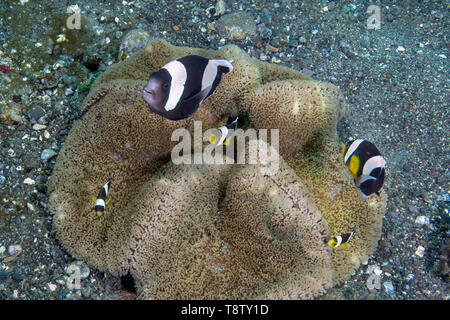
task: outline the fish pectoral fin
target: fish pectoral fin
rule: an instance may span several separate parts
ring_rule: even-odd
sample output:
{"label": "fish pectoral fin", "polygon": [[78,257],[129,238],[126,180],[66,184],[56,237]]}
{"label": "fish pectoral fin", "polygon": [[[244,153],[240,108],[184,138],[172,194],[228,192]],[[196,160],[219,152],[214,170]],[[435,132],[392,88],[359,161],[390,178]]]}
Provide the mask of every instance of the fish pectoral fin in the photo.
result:
{"label": "fish pectoral fin", "polygon": [[347,247],[346,243],[345,243],[340,246],[342,249],[346,249]]}
{"label": "fish pectoral fin", "polygon": [[96,196],[93,196],[92,199],[95,205],[95,201],[96,203],[97,197]]}
{"label": "fish pectoral fin", "polygon": [[215,144],[216,140],[216,137],[213,135],[211,135],[208,141],[211,143],[209,144]]}
{"label": "fish pectoral fin", "polygon": [[206,98],[212,87],[208,85],[208,87],[204,89],[190,98],[184,100],[179,107],[181,111],[186,118],[192,115],[198,108],[201,102]]}
{"label": "fish pectoral fin", "polygon": [[356,181],[356,186],[359,187],[360,187],[360,185],[364,182],[368,181],[369,180],[376,180],[376,178],[372,176],[368,175],[361,175]]}
{"label": "fish pectoral fin", "polygon": [[110,201],[110,197],[105,203],[105,205],[109,205],[108,204]]}

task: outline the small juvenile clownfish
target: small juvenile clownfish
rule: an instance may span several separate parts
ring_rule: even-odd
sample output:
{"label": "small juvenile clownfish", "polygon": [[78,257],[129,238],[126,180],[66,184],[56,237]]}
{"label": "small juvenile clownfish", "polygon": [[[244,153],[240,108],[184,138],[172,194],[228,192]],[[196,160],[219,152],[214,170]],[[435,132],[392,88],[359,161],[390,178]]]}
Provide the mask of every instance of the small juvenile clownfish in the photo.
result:
{"label": "small juvenile clownfish", "polygon": [[343,234],[340,235],[332,238],[328,241],[328,245],[333,248],[338,247],[345,249],[347,247],[347,243],[353,236],[355,231],[355,227],[352,232]]}
{"label": "small juvenile clownfish", "polygon": [[235,131],[238,127],[239,119],[239,117],[234,118],[234,119],[230,116],[227,121],[227,124],[216,129],[214,133],[210,136],[209,141],[212,144],[218,145],[222,144],[224,145],[228,145],[231,139],[234,135]]}
{"label": "small juvenile clownfish", "polygon": [[105,206],[109,203],[110,199],[106,200],[111,183],[111,171],[109,171],[109,176],[108,180],[103,186],[99,192],[97,197],[94,196],[92,199],[95,205],[94,209],[97,213],[98,217],[102,215],[105,209]]}
{"label": "small juvenile clownfish", "polygon": [[219,59],[209,59],[195,55],[189,55],[170,62],[165,65],[159,70],[151,74],[148,83],[143,89],[142,94],[151,111],[161,116],[170,120],[179,120],[187,118],[197,111],[200,104],[214,92],[221,80],[222,73],[228,73],[233,70],[233,66],[230,61]]}
{"label": "small juvenile clownfish", "polygon": [[360,197],[364,200],[374,193],[379,196],[379,190],[382,188],[385,176],[385,166],[386,162],[384,158],[381,156],[379,151],[372,143],[362,139],[358,139],[348,143],[342,150],[342,153],[344,157],[344,161],[353,177]]}

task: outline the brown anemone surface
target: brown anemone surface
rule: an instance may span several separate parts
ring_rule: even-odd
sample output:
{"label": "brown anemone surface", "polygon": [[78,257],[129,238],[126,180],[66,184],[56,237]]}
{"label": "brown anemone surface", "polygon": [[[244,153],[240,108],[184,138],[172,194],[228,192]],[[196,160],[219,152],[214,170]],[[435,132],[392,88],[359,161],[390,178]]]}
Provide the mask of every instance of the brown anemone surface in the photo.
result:
{"label": "brown anemone surface", "polygon": [[[72,255],[87,262],[90,266],[115,275],[131,274],[136,281],[138,297],[144,299],[310,299],[320,295],[333,286],[347,279],[373,251],[380,236],[382,220],[386,205],[386,196],[384,192],[365,201],[359,199],[351,176],[344,164],[340,151],[342,147],[336,133],[336,122],[344,112],[343,98],[338,88],[330,84],[316,81],[295,70],[254,60],[236,46],[228,45],[216,51],[173,46],[162,40],[156,39],[138,53],[111,67],[97,79],[83,105],[83,116],[73,127],[57,159],[53,174],[49,181],[49,204],[57,237]],[[173,131],[182,127],[194,132],[194,121],[201,121],[203,131],[221,125],[228,116],[249,116],[251,129],[277,129],[279,134],[279,158],[277,170],[266,170],[267,164],[173,164],[170,153],[177,142],[171,140]],[[141,91],[151,73],[170,61],[188,54],[198,54],[206,57],[233,60],[234,71],[224,76],[215,93],[201,104],[197,112],[190,118],[180,121],[170,121],[150,112],[141,95]],[[108,171],[112,171],[112,183],[109,193],[110,201],[101,217],[94,212],[92,199],[108,178]],[[356,232],[347,249],[331,248],[325,243],[330,237],[351,231],[356,226]],[[275,138],[268,141],[274,146]]]}

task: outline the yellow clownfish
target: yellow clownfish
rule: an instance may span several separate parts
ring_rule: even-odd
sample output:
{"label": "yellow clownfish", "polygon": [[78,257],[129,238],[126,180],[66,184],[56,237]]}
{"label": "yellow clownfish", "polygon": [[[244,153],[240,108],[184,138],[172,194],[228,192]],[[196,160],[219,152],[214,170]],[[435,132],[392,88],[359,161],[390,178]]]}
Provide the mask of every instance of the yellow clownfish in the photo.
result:
{"label": "yellow clownfish", "polygon": [[230,141],[234,134],[234,132],[238,127],[239,116],[235,118],[229,117],[226,125],[220,127],[216,129],[214,133],[210,136],[209,141],[212,144],[218,145],[222,144],[224,145],[228,145]]}
{"label": "yellow clownfish", "polygon": [[353,231],[349,233],[342,234],[335,237],[333,237],[328,241],[328,245],[333,248],[338,247],[345,249],[347,246],[347,242],[353,237],[355,230],[354,228]]}
{"label": "yellow clownfish", "polygon": [[96,210],[98,216],[102,215],[105,209],[105,206],[109,203],[110,199],[106,200],[111,183],[111,172],[110,170],[108,180],[103,186],[100,190],[97,197],[94,196],[92,199],[95,205],[95,212]]}

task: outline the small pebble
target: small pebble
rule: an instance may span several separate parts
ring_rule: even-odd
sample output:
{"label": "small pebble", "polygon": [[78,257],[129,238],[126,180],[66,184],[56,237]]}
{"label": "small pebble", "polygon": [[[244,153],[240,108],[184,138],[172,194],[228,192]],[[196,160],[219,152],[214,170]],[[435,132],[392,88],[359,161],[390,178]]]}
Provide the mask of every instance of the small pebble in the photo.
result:
{"label": "small pebble", "polygon": [[57,283],[61,285],[66,285],[66,281],[62,279],[57,279],[56,282]]}
{"label": "small pebble", "polygon": [[219,34],[225,37],[230,40],[243,40],[250,34],[256,32],[256,24],[253,17],[250,13],[244,12],[237,12],[224,15],[216,22],[215,27]]}
{"label": "small pebble", "polygon": [[89,287],[82,287],[81,290],[82,296],[87,299],[89,299],[91,295],[92,291],[91,287],[87,286]]}
{"label": "small pebble", "polygon": [[26,178],[23,182],[28,185],[34,185],[36,184],[35,180],[34,180],[30,178]]}
{"label": "small pebble", "polygon": [[33,204],[29,203],[27,203],[27,208],[31,211],[35,211],[35,208]]}
{"label": "small pebble", "polygon": [[64,94],[67,96],[71,95],[75,92],[69,87],[65,89]]}
{"label": "small pebble", "polygon": [[383,283],[383,287],[385,292],[386,292],[386,294],[390,295],[394,295],[395,293],[394,287],[392,282],[391,281],[387,281]]}
{"label": "small pebble", "polygon": [[48,160],[52,158],[58,154],[53,150],[51,149],[46,149],[42,151],[41,156],[40,155],[41,160]]}
{"label": "small pebble", "polygon": [[63,81],[65,85],[72,85],[76,83],[76,78],[73,76],[69,76],[67,75],[63,77]]}
{"label": "small pebble", "polygon": [[78,273],[79,271],[80,278],[81,280],[86,278],[89,276],[90,272],[90,270],[86,263],[82,261],[75,261],[65,268],[66,272],[69,276],[73,275],[75,269]]}
{"label": "small pebble", "polygon": [[46,113],[44,109],[38,106],[30,109],[27,114],[29,119],[31,122],[35,122],[39,120],[39,118],[43,117]]}
{"label": "small pebble", "polygon": [[388,242],[384,240],[380,240],[379,243],[379,247],[381,248],[385,248],[389,246]]}
{"label": "small pebble", "polygon": [[38,192],[42,193],[43,194],[47,194],[47,190],[48,190],[47,186],[44,184],[39,184],[36,188]]}
{"label": "small pebble", "polygon": [[416,255],[420,257],[423,257],[425,252],[425,248],[424,247],[419,245],[415,252],[415,256]]}
{"label": "small pebble", "polygon": [[271,50],[269,51],[275,52],[275,53],[279,51],[279,49],[270,45],[266,45],[266,49]]}
{"label": "small pebble", "polygon": [[219,16],[224,14],[226,10],[226,5],[224,1],[222,0],[218,0],[215,6],[215,8],[216,12],[215,12],[214,16]]}
{"label": "small pebble", "polygon": [[19,255],[22,251],[22,247],[19,245],[12,245],[8,247],[8,254],[11,256],[15,256]]}
{"label": "small pebble", "polygon": [[48,289],[52,292],[56,290],[57,286],[55,284],[51,283],[47,283],[47,285]]}
{"label": "small pebble", "polygon": [[0,184],[3,184],[6,180],[6,178],[4,176],[0,175]]}
{"label": "small pebble", "polygon": [[429,224],[430,222],[428,217],[424,216],[417,216],[415,220],[415,224],[422,226],[426,224]]}
{"label": "small pebble", "polygon": [[421,196],[426,203],[430,204],[434,203],[433,202],[429,196],[429,194],[424,190],[421,191]]}
{"label": "small pebble", "polygon": [[37,123],[33,125],[32,128],[34,130],[38,130],[36,131],[41,130],[47,128],[47,126],[42,124]]}

